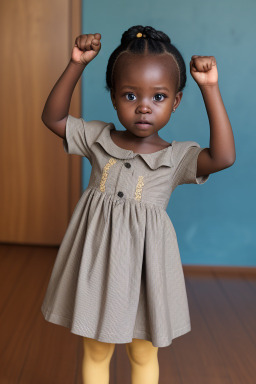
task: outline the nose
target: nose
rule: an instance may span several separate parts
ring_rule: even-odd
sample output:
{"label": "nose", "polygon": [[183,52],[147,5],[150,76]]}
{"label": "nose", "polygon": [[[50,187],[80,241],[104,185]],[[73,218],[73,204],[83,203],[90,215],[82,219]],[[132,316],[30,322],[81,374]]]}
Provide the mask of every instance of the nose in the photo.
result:
{"label": "nose", "polygon": [[142,102],[137,106],[136,111],[136,113],[152,113],[151,109],[148,103],[146,102]]}

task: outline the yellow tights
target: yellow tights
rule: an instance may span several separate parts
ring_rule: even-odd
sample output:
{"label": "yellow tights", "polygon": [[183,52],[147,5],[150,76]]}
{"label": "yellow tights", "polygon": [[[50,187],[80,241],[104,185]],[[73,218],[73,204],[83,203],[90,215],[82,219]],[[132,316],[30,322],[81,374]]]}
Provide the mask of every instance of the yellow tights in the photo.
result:
{"label": "yellow tights", "polygon": [[[132,339],[132,342],[126,344],[126,349],[131,367],[131,384],[158,384],[159,378],[158,347],[154,347],[150,341],[138,339]],[[84,352],[82,370],[83,384],[109,384],[109,366],[115,348],[115,344],[101,342],[91,338],[83,337]]]}

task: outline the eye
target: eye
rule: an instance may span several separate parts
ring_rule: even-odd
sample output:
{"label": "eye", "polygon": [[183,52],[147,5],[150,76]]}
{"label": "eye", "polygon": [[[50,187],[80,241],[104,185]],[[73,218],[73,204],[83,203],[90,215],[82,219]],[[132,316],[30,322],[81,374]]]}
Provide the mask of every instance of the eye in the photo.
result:
{"label": "eye", "polygon": [[163,101],[166,97],[166,95],[162,94],[158,93],[160,94],[156,94],[154,97],[156,101]]}
{"label": "eye", "polygon": [[127,93],[126,96],[127,100],[131,101],[135,100],[136,97],[135,96],[133,93]]}

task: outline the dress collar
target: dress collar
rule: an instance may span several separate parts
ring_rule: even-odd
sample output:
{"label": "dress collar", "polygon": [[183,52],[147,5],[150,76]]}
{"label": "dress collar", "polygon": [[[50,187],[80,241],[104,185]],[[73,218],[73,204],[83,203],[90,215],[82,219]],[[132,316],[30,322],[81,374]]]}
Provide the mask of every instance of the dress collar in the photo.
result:
{"label": "dress collar", "polygon": [[153,170],[158,168],[161,166],[166,166],[170,167],[174,166],[173,159],[173,147],[172,143],[175,141],[172,141],[171,145],[161,150],[148,154],[142,154],[136,153],[131,150],[124,149],[116,145],[112,139],[110,132],[112,129],[116,129],[113,123],[109,123],[101,132],[95,142],[99,143],[108,154],[112,156],[117,158],[126,160],[135,158],[136,156],[140,156],[147,164]]}

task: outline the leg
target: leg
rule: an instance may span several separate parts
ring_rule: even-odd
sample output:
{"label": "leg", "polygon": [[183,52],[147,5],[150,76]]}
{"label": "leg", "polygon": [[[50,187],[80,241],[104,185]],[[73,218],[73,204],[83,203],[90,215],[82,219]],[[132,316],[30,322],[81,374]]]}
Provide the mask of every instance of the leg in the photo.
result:
{"label": "leg", "polygon": [[83,381],[84,384],[109,384],[109,367],[112,356],[115,348],[115,344],[106,343],[95,340],[90,338],[84,337],[83,339],[84,351],[82,371]]}
{"label": "leg", "polygon": [[154,347],[150,341],[138,339],[133,339],[131,343],[126,344],[126,348],[128,356],[131,366],[131,372],[132,384],[140,384],[144,383],[151,384],[158,384],[159,380],[159,374],[158,351],[158,347]]}

